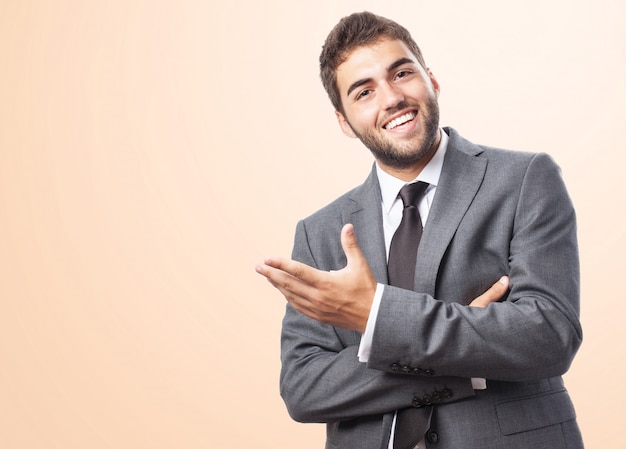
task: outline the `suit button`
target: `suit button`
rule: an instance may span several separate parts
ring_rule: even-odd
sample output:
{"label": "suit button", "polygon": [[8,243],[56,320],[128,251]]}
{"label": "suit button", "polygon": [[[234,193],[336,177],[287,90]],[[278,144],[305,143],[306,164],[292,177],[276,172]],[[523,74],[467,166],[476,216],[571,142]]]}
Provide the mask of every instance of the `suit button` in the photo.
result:
{"label": "suit button", "polygon": [[426,441],[432,444],[436,444],[439,442],[439,438],[438,433],[433,430],[428,430],[426,434]]}
{"label": "suit button", "polygon": [[407,374],[411,372],[411,368],[409,366],[405,365],[403,366],[402,367],[402,371]]}
{"label": "suit button", "polygon": [[424,403],[426,405],[430,405],[432,404],[431,397],[430,395],[426,394],[422,397],[423,404]]}
{"label": "suit button", "polygon": [[418,375],[422,374],[422,370],[419,368],[413,368],[413,370],[412,370],[414,375]]}
{"label": "suit button", "polygon": [[416,397],[414,397],[412,402],[412,406],[416,408],[419,408],[423,406],[423,404],[420,398]]}
{"label": "suit button", "polygon": [[434,370],[430,369],[426,369],[425,371],[424,369],[424,374],[426,374],[428,376],[433,376],[435,374]]}
{"label": "suit button", "polygon": [[390,367],[392,371],[396,372],[400,370],[401,368],[401,366],[397,363],[393,363]]}
{"label": "suit button", "polygon": [[442,391],[442,394],[444,398],[448,399],[453,397],[453,392],[452,390],[448,388],[444,388]]}

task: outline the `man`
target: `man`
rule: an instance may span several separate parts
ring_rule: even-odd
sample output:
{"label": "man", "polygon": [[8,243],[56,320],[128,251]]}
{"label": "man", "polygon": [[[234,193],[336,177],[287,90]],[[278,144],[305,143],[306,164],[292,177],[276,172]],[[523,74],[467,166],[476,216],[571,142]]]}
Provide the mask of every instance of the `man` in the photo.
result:
{"label": "man", "polygon": [[[439,128],[438,83],[409,33],[396,23],[368,12],[344,17],[329,34],[320,57],[321,75],[343,133],[360,139],[373,153],[376,162],[366,182],[298,224],[292,259],[269,258],[256,269],[282,293],[289,302],[283,324],[281,392],[292,418],[302,422],[327,422],[327,448],[374,449],[432,447],[444,449],[583,448],[575,413],[561,376],[568,368],[581,342],[578,259],[574,210],[554,162],[546,155],[506,151],[472,144],[450,128]],[[418,199],[407,199],[405,184],[422,186]],[[419,239],[419,250],[411,248]]]}

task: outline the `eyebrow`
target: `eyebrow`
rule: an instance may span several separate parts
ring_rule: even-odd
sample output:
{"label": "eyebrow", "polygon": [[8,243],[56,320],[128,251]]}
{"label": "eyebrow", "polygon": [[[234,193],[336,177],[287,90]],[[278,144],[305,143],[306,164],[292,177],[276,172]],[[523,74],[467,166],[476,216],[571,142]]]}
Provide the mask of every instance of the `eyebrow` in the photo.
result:
{"label": "eyebrow", "polygon": [[[409,58],[405,57],[399,59],[391,64],[387,69],[387,72],[391,72],[398,67],[405,64],[415,64],[415,61]],[[362,79],[355,82],[351,84],[347,90],[347,96],[349,96],[352,91],[366,83],[370,82],[373,78],[365,78],[367,79]]]}

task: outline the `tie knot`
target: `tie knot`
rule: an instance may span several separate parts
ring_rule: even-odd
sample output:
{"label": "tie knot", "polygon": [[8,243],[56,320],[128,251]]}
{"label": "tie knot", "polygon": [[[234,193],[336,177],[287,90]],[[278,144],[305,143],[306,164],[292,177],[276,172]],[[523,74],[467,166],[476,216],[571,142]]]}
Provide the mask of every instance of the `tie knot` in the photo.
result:
{"label": "tie knot", "polygon": [[424,182],[419,181],[411,184],[408,184],[401,188],[399,195],[403,202],[405,208],[409,206],[413,206],[417,207],[418,202],[425,191],[429,184]]}

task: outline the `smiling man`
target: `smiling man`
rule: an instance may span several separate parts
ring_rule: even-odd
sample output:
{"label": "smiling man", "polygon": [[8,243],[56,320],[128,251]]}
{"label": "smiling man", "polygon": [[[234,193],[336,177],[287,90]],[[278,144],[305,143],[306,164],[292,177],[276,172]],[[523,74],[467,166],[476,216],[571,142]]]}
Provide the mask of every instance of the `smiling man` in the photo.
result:
{"label": "smiling man", "polygon": [[440,141],[438,125],[439,115],[437,100],[439,85],[431,72],[420,65],[418,59],[402,41],[385,38],[370,46],[354,49],[347,60],[337,67],[337,87],[341,100],[341,109],[335,112],[343,132],[350,137],[358,137],[373,154],[382,169],[394,176],[412,180],[427,164],[437,148]]}
{"label": "smiling man", "polygon": [[344,17],[329,34],[320,57],[321,79],[335,109],[339,125],[347,136],[360,139],[375,157],[374,167],[365,182],[298,224],[292,258],[268,258],[256,268],[288,301],[282,332],[281,393],[294,420],[327,423],[327,449],[408,449],[432,447],[444,449],[583,448],[575,413],[561,376],[567,371],[583,338],[579,321],[579,280],[575,214],[557,167],[546,154],[520,153],[477,145],[462,138],[453,128],[439,128],[438,83],[407,30],[393,21],[366,12]]}

